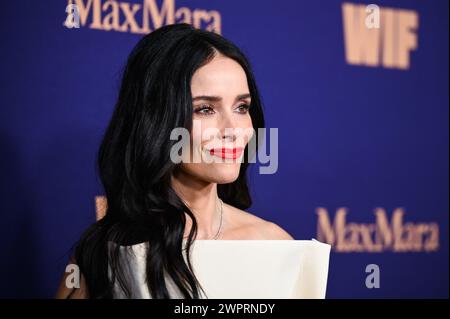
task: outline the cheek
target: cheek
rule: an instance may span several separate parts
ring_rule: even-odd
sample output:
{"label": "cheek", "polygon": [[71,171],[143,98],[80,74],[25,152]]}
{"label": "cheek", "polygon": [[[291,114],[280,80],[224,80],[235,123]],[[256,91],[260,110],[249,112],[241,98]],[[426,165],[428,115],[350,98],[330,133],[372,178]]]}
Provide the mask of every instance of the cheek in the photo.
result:
{"label": "cheek", "polygon": [[206,124],[205,121],[197,119],[194,119],[193,121],[192,132],[190,133],[191,135],[191,142],[192,140],[196,142],[202,141],[201,140],[202,134]]}
{"label": "cheek", "polygon": [[192,150],[198,154],[202,153],[202,148],[208,144],[209,142],[213,141],[218,138],[218,133],[216,129],[215,121],[203,120],[197,120],[195,125],[197,125],[196,130],[195,128],[191,134],[191,140]]}
{"label": "cheek", "polygon": [[238,134],[237,133],[238,140],[241,141],[237,143],[240,145],[246,145],[253,136],[255,133],[253,128],[252,121],[251,117],[249,115],[240,121],[238,127],[243,130]]}

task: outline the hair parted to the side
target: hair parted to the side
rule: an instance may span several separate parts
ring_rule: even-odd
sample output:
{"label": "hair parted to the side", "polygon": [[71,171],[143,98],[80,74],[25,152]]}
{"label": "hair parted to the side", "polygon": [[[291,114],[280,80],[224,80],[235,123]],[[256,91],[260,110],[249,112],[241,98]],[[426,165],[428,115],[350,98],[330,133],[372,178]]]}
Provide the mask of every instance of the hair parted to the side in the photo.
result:
{"label": "hair parted to the side", "polygon": [[[170,149],[177,141],[170,140],[170,133],[174,127],[182,127],[192,131],[192,115],[191,78],[196,70],[210,61],[218,52],[238,62],[245,71],[251,96],[251,106],[249,110],[255,131],[265,126],[260,98],[249,62],[239,48],[218,34],[198,29],[186,24],[175,24],[162,27],[143,37],[132,50],[124,70],[119,94],[115,109],[102,141],[98,154],[98,169],[107,200],[106,216],[86,230],[75,247],[74,256],[87,285],[89,298],[113,298],[113,283],[117,283],[127,298],[132,295],[119,253],[121,247],[147,242],[146,275],[148,288],[152,298],[170,298],[165,278],[168,274],[185,299],[200,298],[201,287],[193,272],[189,255],[191,245],[196,236],[197,224],[192,213],[171,187],[170,178],[177,165],[170,160]],[[248,157],[247,148],[238,178],[232,183],[218,185],[218,195],[225,202],[241,209],[252,206],[246,176]],[[183,237],[187,213],[192,220],[192,227],[186,244],[187,262],[183,258]],[[261,138],[257,133],[253,138]]]}

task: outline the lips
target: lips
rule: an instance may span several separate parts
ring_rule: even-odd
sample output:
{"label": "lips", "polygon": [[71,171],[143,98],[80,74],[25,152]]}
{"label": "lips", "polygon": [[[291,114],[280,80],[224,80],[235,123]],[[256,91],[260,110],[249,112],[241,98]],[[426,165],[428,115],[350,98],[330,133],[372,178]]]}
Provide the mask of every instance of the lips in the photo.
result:
{"label": "lips", "polygon": [[210,150],[210,154],[214,156],[217,156],[225,159],[228,158],[235,159],[241,156],[242,152],[243,152],[243,148],[215,148]]}

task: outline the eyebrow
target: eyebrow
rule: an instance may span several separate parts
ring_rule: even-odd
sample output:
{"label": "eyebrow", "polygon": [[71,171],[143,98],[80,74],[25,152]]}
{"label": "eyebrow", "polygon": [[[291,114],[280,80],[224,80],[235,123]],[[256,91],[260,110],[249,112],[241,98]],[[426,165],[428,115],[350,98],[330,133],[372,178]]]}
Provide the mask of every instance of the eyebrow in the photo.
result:
{"label": "eyebrow", "polygon": [[[222,97],[218,96],[214,96],[202,95],[201,96],[197,96],[192,99],[193,102],[199,100],[203,100],[211,102],[218,102],[222,101]],[[251,96],[248,92],[247,94],[243,94],[236,96],[235,101],[242,100],[242,99],[251,98]]]}

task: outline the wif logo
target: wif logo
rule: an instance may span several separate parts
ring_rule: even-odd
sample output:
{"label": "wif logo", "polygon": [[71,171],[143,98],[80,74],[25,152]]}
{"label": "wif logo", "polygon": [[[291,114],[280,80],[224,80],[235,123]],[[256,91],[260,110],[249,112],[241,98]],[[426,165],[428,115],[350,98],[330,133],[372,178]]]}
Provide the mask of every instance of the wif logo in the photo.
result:
{"label": "wif logo", "polygon": [[345,46],[345,53],[347,64],[375,67],[381,66],[385,68],[410,69],[410,51],[417,49],[417,41],[418,15],[415,11],[382,7],[381,8],[375,5],[361,5],[350,3],[343,3],[342,8],[343,26]]}
{"label": "wif logo", "polygon": [[439,227],[437,223],[403,223],[404,211],[402,208],[395,209],[389,223],[386,212],[383,208],[379,208],[375,209],[376,222],[373,224],[367,224],[347,223],[346,218],[348,212],[346,208],[342,208],[338,209],[335,215],[333,223],[331,223],[329,215],[325,208],[317,208],[318,219],[317,230],[317,240],[330,244],[336,252],[381,252],[389,250],[396,252],[428,252],[437,251],[439,247]]}
{"label": "wif logo", "polygon": [[142,3],[131,3],[114,0],[103,1],[101,0],[68,0],[68,4],[66,8],[67,15],[64,25],[68,28],[73,28],[86,27],[99,30],[108,31],[126,32],[136,34],[146,34],[165,25],[180,23],[187,23],[199,28],[221,34],[221,16],[219,12],[214,10],[208,11],[200,9],[192,10],[186,7],[175,8],[175,0],[164,0],[160,1],[152,0],[143,0]]}

